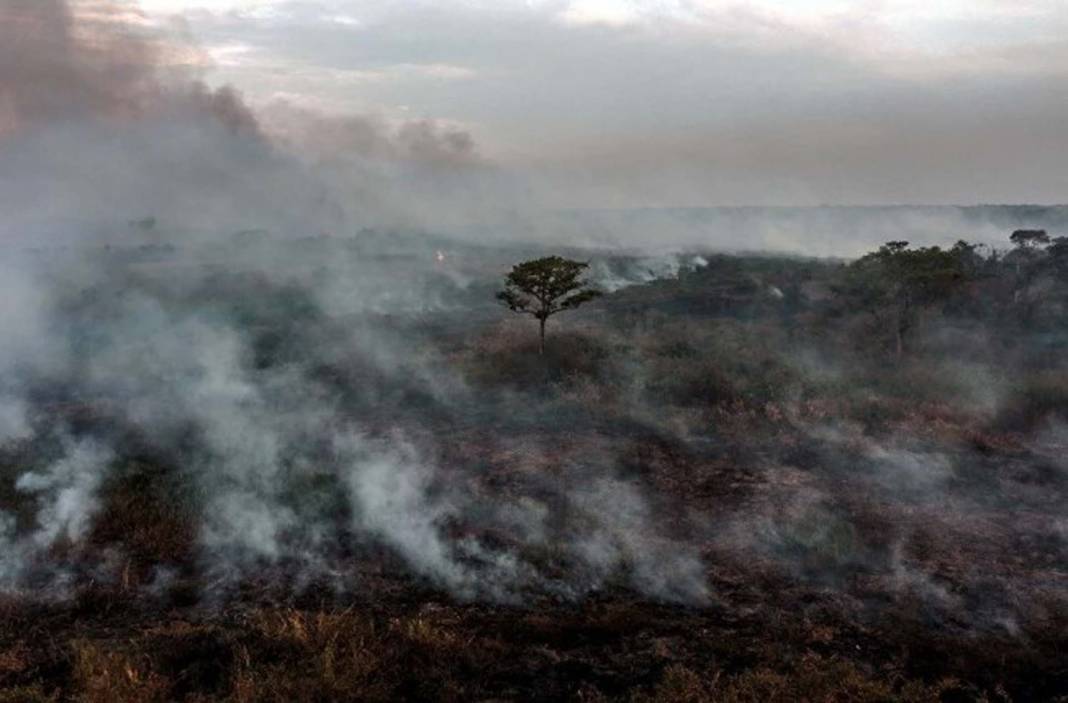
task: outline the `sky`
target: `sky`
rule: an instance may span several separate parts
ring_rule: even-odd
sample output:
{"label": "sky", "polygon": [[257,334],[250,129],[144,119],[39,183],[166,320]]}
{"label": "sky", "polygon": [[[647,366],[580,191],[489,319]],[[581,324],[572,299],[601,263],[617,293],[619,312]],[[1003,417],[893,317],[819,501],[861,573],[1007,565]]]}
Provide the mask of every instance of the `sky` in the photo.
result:
{"label": "sky", "polygon": [[270,126],[271,116],[299,110],[340,117],[356,115],[385,124],[424,119],[468,134],[479,157],[547,185],[560,205],[584,207],[930,203],[1054,203],[1068,201],[1068,1],[1054,0],[140,0],[146,21],[200,48],[183,54],[211,86],[233,85]]}

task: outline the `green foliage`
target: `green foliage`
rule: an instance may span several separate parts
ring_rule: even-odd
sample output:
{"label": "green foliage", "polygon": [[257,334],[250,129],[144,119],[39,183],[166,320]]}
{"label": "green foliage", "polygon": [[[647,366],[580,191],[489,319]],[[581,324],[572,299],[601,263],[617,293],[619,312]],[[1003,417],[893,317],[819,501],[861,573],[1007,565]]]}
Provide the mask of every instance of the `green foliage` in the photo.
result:
{"label": "green foliage", "polygon": [[960,243],[951,250],[944,250],[937,246],[911,249],[907,242],[890,242],[875,252],[862,257],[850,267],[855,286],[875,302],[912,306],[919,306],[936,302],[943,299],[966,279],[966,271],[974,251],[968,244]]}
{"label": "green foliage", "polygon": [[496,295],[497,299],[513,312],[532,315],[540,322],[541,341],[540,350],[544,354],[544,328],[548,318],[562,311],[574,309],[600,296],[601,292],[587,287],[581,277],[589,263],[576,261],[557,256],[549,256],[516,264],[506,278],[505,288]]}
{"label": "green foliage", "polygon": [[1050,243],[1050,238],[1046,230],[1017,229],[1010,236],[1010,241],[1018,247],[1031,248]]}
{"label": "green foliage", "polygon": [[713,321],[695,321],[685,325],[678,324],[664,326],[640,338],[639,343],[647,373],[646,389],[653,399],[675,405],[697,407],[713,407],[739,403],[755,407],[780,400],[796,390],[800,380],[796,372],[777,351],[785,347],[786,341],[778,331],[768,326],[725,320]]}
{"label": "green foliage", "polygon": [[897,357],[902,357],[906,334],[914,327],[920,311],[945,301],[968,280],[977,263],[975,248],[964,242],[959,242],[951,249],[945,250],[937,246],[912,249],[906,241],[891,241],[878,250],[862,257],[847,267],[835,291],[847,304],[879,316],[889,316],[889,325],[895,334]]}
{"label": "green foliage", "polygon": [[1061,278],[1068,278],[1068,237],[1061,237],[1053,238],[1046,251],[1053,269]]}
{"label": "green foliage", "polygon": [[497,298],[513,312],[531,314],[540,321],[562,311],[576,308],[602,294],[598,291],[587,288],[580,277],[589,264],[556,256],[550,256],[516,264],[506,278],[505,289],[497,294]]}

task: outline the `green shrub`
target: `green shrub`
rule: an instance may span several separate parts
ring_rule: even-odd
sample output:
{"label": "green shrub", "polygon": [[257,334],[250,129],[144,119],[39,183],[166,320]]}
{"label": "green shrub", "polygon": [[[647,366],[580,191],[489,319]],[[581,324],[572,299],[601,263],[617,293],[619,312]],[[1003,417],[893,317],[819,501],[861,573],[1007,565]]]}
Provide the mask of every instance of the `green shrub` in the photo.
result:
{"label": "green shrub", "polygon": [[795,392],[802,381],[800,374],[780,352],[784,344],[777,330],[763,326],[726,320],[722,321],[706,321],[699,324],[675,324],[656,331],[639,342],[641,358],[644,365],[647,392],[654,401],[684,406],[719,406],[740,403],[757,407],[786,398]]}

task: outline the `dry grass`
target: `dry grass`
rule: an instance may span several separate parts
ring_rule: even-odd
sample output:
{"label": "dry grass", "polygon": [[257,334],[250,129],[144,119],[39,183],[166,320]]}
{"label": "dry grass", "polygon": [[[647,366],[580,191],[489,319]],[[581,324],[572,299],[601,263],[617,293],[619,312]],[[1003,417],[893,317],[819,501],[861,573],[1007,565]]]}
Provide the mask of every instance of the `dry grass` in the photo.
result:
{"label": "dry grass", "polygon": [[[1063,574],[1063,543],[1045,539],[1038,526],[1062,516],[1063,474],[1022,455],[1029,445],[1014,435],[1068,411],[1064,369],[1022,372],[997,417],[966,412],[986,383],[963,380],[955,357],[936,363],[924,355],[898,365],[848,352],[853,343],[871,343],[828,320],[828,332],[786,329],[778,318],[693,314],[675,308],[670,289],[660,300],[636,300],[635,308],[664,307],[629,327],[604,317],[552,320],[546,357],[537,355],[536,325],[524,319],[447,334],[447,362],[474,390],[469,410],[422,415],[417,386],[403,386],[403,414],[360,405],[363,384],[392,389],[398,383],[356,352],[312,358],[325,384],[389,429],[405,421],[434,436],[443,481],[481,492],[487,501],[525,501],[557,519],[544,485],[584,477],[607,466],[634,480],[655,504],[658,525],[703,553],[714,602],[695,610],[663,606],[623,590],[612,580],[580,604],[557,602],[545,594],[527,610],[456,602],[376,555],[352,565],[382,578],[353,582],[348,594],[313,599],[263,583],[240,583],[240,591],[209,614],[190,605],[201,593],[197,500],[183,471],[141,452],[124,453],[98,494],[99,505],[84,541],[56,546],[50,555],[77,573],[78,559],[113,554],[117,576],[98,570],[71,587],[77,597],[55,607],[0,594],[0,701],[231,701],[574,700],[592,702],[999,701],[1009,689],[1022,701],[1068,693],[1063,677],[1065,603],[1032,597]],[[953,493],[937,481],[913,496],[909,482],[925,478],[903,458],[878,475],[865,473],[865,451],[881,441],[892,451],[969,452],[969,473],[952,473],[962,502],[926,501],[927,492]],[[247,315],[269,333],[257,343],[258,364],[281,363],[309,351],[289,344],[284,308],[269,301]],[[27,466],[30,447],[3,447],[0,506],[27,524],[34,508],[10,480]],[[1003,616],[987,608],[1005,584],[1022,636],[1004,640],[978,629]],[[566,552],[551,540],[525,556],[551,577],[568,578]],[[170,574],[192,599],[146,587],[161,573]],[[473,521],[448,527],[476,538],[509,538]],[[826,424],[856,437],[830,442],[808,431]],[[109,415],[85,405],[82,425],[107,424]],[[971,610],[939,610],[941,602],[972,597]],[[772,527],[776,539],[730,540]],[[814,362],[797,353],[805,340],[820,352]],[[805,490],[819,490],[820,501],[804,502]],[[901,484],[876,491],[887,476]]]}
{"label": "dry grass", "polygon": [[157,701],[167,701],[168,681],[153,670],[147,653],[127,652],[118,648],[112,649],[103,644],[77,639],[71,645],[73,662],[72,687],[78,699],[87,703],[107,703],[117,701],[128,701],[132,703],[153,703]]}
{"label": "dry grass", "polygon": [[[619,602],[583,612],[550,611],[522,614],[455,606],[392,616],[386,611],[259,608],[223,622],[150,621],[94,633],[81,626],[65,647],[62,662],[51,661],[29,641],[7,650],[6,661],[17,663],[0,674],[0,703],[72,700],[95,702],[218,701],[253,703],[264,701],[539,700],[638,703],[783,703],[797,701],[856,703],[884,701],[999,700],[974,687],[947,680],[928,683],[902,675],[899,667],[877,667],[832,655],[816,654],[801,643],[783,639],[778,647],[757,647],[762,634],[755,631],[728,641],[701,624],[701,615],[667,610],[656,616],[640,603]],[[50,674],[34,681],[33,669]],[[787,639],[796,633],[788,627],[781,632]],[[831,646],[826,637],[816,646]]]}
{"label": "dry grass", "polygon": [[718,670],[704,676],[680,665],[668,666],[659,682],[649,694],[636,694],[632,699],[633,703],[941,703],[945,694],[952,692],[969,700],[982,698],[951,679],[928,685],[918,682],[897,682],[867,673],[851,662],[809,654],[784,672],[760,666],[728,677]]}

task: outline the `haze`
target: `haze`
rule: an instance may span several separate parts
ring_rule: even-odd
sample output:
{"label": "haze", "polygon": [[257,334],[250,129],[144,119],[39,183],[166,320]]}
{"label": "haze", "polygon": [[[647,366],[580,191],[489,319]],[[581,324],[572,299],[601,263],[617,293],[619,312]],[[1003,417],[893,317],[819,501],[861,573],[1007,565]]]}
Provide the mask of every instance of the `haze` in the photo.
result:
{"label": "haze", "polygon": [[260,110],[282,102],[336,114],[373,115],[387,122],[427,117],[473,134],[483,157],[548,182],[555,204],[572,207],[1022,202],[1059,203],[1068,188],[1068,148],[1062,134],[1068,111],[1064,80],[1068,71],[1068,6],[1055,0],[881,1],[796,0],[787,2],[564,0],[429,2],[147,0],[142,6],[154,22],[182,26],[205,49],[209,83],[233,83]]}
{"label": "haze", "polygon": [[1049,1],[489,1],[0,0],[0,689],[2,701],[619,701],[1068,701],[1068,203],[1067,3]]}

